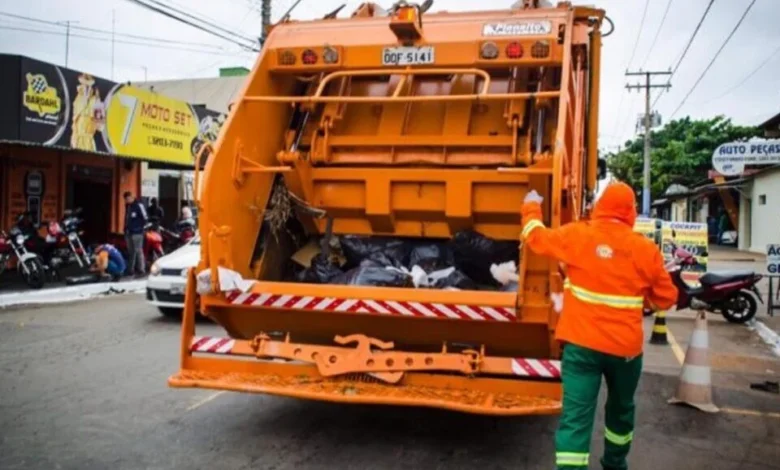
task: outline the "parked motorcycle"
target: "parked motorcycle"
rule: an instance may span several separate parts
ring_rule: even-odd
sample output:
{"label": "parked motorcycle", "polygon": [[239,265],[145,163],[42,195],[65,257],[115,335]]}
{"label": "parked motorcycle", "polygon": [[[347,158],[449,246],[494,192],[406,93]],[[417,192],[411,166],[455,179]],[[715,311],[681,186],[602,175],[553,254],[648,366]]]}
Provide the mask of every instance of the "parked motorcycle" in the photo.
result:
{"label": "parked motorcycle", "polygon": [[46,274],[44,266],[39,256],[35,253],[27,250],[26,243],[29,237],[28,235],[24,235],[18,227],[14,227],[7,233],[0,230],[0,275],[4,272],[12,258],[16,256],[17,264],[17,268],[24,280],[31,288],[38,289],[42,288],[46,280]]}
{"label": "parked motorcycle", "polygon": [[702,275],[699,279],[700,286],[694,287],[684,281],[682,275],[684,266],[695,266],[699,263],[693,254],[671,243],[673,261],[670,263],[676,267],[670,272],[673,281],[678,290],[677,310],[688,308],[701,309],[721,313],[728,322],[735,323],[745,323],[749,321],[756,315],[758,307],[755,296],[763,303],[757,284],[763,276],[752,271],[726,272],[708,272]]}
{"label": "parked motorcycle", "polygon": [[190,218],[181,220],[175,226],[174,230],[170,230],[160,226],[160,231],[163,237],[166,252],[171,252],[188,243],[196,234],[196,225],[194,220]]}
{"label": "parked motorcycle", "polygon": [[163,244],[163,238],[158,220],[152,219],[144,226],[144,256],[146,263],[147,271],[155,261],[164,255]]}
{"label": "parked motorcycle", "polygon": [[74,262],[78,263],[79,267],[84,268],[90,266],[90,260],[89,255],[81,240],[83,232],[79,229],[84,220],[80,217],[81,209],[65,210],[62,221],[60,222],[52,221],[47,224],[47,231],[46,242],[49,247],[52,267],[56,268],[63,264]]}

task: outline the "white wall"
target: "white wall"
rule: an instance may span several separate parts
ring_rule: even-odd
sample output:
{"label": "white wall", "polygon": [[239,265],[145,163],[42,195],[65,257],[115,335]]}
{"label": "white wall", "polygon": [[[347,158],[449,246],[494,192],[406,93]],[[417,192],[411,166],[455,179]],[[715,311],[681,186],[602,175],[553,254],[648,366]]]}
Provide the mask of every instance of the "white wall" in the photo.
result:
{"label": "white wall", "polygon": [[[780,243],[780,170],[772,170],[754,177],[751,194],[751,245],[750,250],[754,252],[765,252],[767,244]],[[765,201],[760,197],[765,195]]]}
{"label": "white wall", "polygon": [[672,212],[671,217],[671,221],[678,221],[683,222],[687,221],[687,199],[679,199],[672,202],[671,207]]}

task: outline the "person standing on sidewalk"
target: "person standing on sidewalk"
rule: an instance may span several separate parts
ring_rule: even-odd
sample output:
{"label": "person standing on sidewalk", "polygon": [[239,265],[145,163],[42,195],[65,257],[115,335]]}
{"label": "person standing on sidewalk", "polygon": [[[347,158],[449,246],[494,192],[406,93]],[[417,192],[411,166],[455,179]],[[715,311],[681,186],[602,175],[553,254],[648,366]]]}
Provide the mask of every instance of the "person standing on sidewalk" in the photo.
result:
{"label": "person standing on sidewalk", "polygon": [[134,197],[131,192],[124,192],[124,198],[126,203],[125,218],[125,233],[128,255],[128,275],[132,275],[136,274],[142,277],[145,273],[145,261],[143,252],[144,232],[144,228],[148,218],[143,203]]}
{"label": "person standing on sidewalk", "polygon": [[556,339],[563,343],[562,364],[563,399],[562,412],[555,440],[557,469],[588,469],[589,449],[599,391],[603,376],[608,391],[605,409],[605,448],[601,464],[605,470],[627,470],[627,457],[634,434],[635,394],[642,371],[643,327],[643,306],[646,301],[657,308],[667,309],[677,301],[677,290],[664,266],[663,256],[653,241],[632,230],[637,216],[635,194],[624,182],[609,185],[594,207],[590,220],[568,224],[556,229],[547,229],[542,222],[542,197],[532,190],[526,197],[522,209],[523,224],[522,237],[532,252],[555,259],[566,266],[567,278],[564,283],[563,307],[556,329]]}

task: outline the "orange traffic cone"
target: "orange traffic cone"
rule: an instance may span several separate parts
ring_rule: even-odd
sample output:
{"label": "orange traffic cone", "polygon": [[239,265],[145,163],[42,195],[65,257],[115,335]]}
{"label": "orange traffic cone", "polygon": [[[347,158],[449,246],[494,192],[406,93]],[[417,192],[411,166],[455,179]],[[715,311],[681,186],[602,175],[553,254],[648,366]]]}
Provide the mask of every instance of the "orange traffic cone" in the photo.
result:
{"label": "orange traffic cone", "polygon": [[713,413],[719,411],[718,407],[713,404],[712,396],[711,370],[708,355],[708,336],[706,314],[702,309],[697,314],[693,331],[680,376],[676,395],[667,402],[671,404],[686,404],[703,411]]}

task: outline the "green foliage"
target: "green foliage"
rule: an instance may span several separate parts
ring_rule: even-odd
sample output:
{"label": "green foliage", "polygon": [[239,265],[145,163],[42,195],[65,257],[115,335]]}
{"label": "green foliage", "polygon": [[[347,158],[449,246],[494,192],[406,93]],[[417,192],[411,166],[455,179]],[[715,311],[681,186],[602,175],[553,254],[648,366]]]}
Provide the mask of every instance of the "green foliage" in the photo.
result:
{"label": "green foliage", "polygon": [[[692,120],[688,117],[670,122],[660,130],[651,133],[651,187],[653,200],[660,197],[671,184],[681,184],[689,187],[706,179],[708,171],[712,168],[711,160],[714,150],[723,143],[742,140],[761,135],[760,130],[755,127],[735,126],[727,117],[720,116],[707,120]],[[627,142],[620,152],[607,155],[608,169],[614,177],[629,184],[639,193],[643,184],[643,160],[644,138],[640,137]]]}

